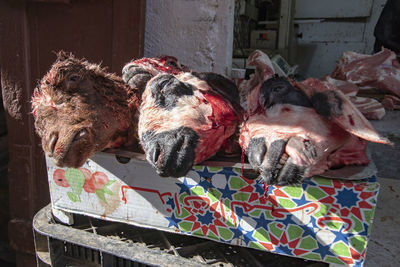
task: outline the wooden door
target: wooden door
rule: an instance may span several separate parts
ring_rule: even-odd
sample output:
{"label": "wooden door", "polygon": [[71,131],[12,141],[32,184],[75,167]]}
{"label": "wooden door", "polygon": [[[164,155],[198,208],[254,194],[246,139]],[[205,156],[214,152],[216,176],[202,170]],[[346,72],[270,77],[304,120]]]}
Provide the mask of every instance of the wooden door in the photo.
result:
{"label": "wooden door", "polygon": [[0,55],[1,83],[4,107],[6,112],[10,154],[9,169],[10,208],[11,218],[9,225],[9,234],[11,246],[17,251],[17,266],[35,266],[34,246],[32,232],[32,219],[35,213],[49,202],[49,197],[45,162],[39,140],[34,131],[33,118],[30,113],[30,100],[33,89],[39,80],[47,71],[56,58],[54,52],[61,50],[72,52],[78,57],[83,57],[93,62],[103,62],[102,66],[108,66],[112,72],[120,73],[123,65],[131,59],[141,57],[143,52],[145,0],[0,0]]}

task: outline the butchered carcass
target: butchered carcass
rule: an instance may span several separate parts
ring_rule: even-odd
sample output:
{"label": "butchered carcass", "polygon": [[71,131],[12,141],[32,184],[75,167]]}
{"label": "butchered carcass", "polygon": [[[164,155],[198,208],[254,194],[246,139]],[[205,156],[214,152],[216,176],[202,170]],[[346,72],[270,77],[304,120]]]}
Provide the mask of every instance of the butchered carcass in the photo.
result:
{"label": "butchered carcass", "polygon": [[41,80],[34,92],[32,99],[32,107],[36,131],[41,138],[43,149],[48,156],[53,157],[55,164],[61,167],[80,167],[93,154],[106,148],[116,147],[133,144],[137,139],[137,123],[139,99],[138,90],[134,90],[124,83],[122,79],[115,74],[109,73],[99,65],[90,63],[84,59],[77,59],[71,54],[59,51],[57,59],[48,72]]}
{"label": "butchered carcass", "polygon": [[142,97],[142,103],[140,107],[139,127],[139,137],[147,159],[160,176],[168,176],[177,177],[185,175],[191,168],[195,164],[202,162],[230,143],[231,139],[237,128],[240,118],[240,108],[237,88],[232,81],[220,75],[213,73],[182,72],[176,75],[160,73],[148,81]]}
{"label": "butchered carcass", "polygon": [[299,182],[302,178],[320,174],[329,169],[355,164],[360,165],[368,164],[369,160],[366,154],[366,140],[381,143],[389,143],[389,141],[381,137],[372,126],[352,104],[348,98],[333,85],[325,81],[310,78],[302,82],[290,81],[275,75],[272,65],[268,57],[260,51],[254,51],[249,58],[249,64],[256,66],[256,72],[251,79],[243,82],[240,87],[241,103],[245,110],[245,114],[241,129],[239,143],[248,156],[249,161],[253,168],[260,171],[261,175],[268,184],[283,184]]}
{"label": "butchered carcass", "polygon": [[350,82],[356,85],[361,89],[375,88],[400,96],[400,64],[397,60],[396,54],[388,49],[383,48],[381,52],[371,55],[360,54],[355,52],[345,52],[340,59],[338,64],[331,75],[333,78]]}

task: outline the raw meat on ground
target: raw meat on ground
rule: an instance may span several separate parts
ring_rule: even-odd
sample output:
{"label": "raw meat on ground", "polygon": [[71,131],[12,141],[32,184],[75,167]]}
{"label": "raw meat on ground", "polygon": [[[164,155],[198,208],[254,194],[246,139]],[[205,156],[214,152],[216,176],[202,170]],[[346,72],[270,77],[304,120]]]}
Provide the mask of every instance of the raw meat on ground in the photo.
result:
{"label": "raw meat on ground", "polygon": [[392,95],[385,95],[384,99],[382,101],[382,105],[386,108],[384,109],[391,110],[400,110],[400,98]]}
{"label": "raw meat on ground", "polygon": [[354,52],[345,52],[340,59],[338,64],[331,75],[332,78],[340,80],[347,81],[356,85],[361,89],[376,88],[393,94],[400,97],[400,63],[398,62],[396,54],[388,49],[384,48],[380,52],[373,55],[367,55]]}

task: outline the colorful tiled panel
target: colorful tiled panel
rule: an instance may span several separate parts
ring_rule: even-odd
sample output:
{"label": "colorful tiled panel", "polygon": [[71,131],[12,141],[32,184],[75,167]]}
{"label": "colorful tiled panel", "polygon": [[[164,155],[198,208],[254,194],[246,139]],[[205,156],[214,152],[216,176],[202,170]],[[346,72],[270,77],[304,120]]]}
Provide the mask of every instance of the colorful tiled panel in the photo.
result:
{"label": "colorful tiled panel", "polygon": [[[361,266],[365,258],[367,244],[371,230],[379,187],[375,176],[356,181],[337,180],[315,177],[295,186],[266,186],[258,180],[241,179],[240,169],[197,166],[185,177],[177,179],[159,177],[148,168],[145,163],[124,165],[117,170],[112,164],[101,164],[101,160],[96,162],[91,161],[81,169],[59,169],[48,162],[50,188],[53,206],[64,210],[163,230],[202,237],[221,242],[307,259],[354,266]],[[134,178],[131,173],[137,171]]]}

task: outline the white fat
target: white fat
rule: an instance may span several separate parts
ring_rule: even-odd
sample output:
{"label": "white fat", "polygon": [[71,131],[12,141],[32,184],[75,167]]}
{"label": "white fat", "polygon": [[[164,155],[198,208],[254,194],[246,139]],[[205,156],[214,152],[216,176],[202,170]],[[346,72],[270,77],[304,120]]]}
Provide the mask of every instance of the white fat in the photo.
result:
{"label": "white fat", "polygon": [[[261,134],[267,137],[267,139],[275,140],[275,136],[287,138],[294,135],[307,139],[318,140],[324,140],[328,133],[327,123],[312,109],[304,107],[287,104],[277,104],[266,110],[265,114],[252,116],[246,123],[251,126],[253,132],[257,135]],[[288,110],[290,111],[283,111]]]}
{"label": "white fat", "polygon": [[[382,81],[389,77],[393,78],[399,81],[400,81],[400,70],[396,69],[391,65],[387,66],[383,66],[379,68],[378,69],[378,81]],[[392,73],[389,73],[390,72]]]}
{"label": "white fat", "polygon": [[208,125],[208,117],[212,115],[212,109],[211,105],[204,102],[204,97],[200,90],[205,91],[210,89],[205,82],[188,73],[186,74],[175,76],[181,81],[191,84],[193,88],[193,95],[188,95],[179,97],[174,107],[169,110],[157,107],[151,95],[149,87],[146,87],[142,97],[143,101],[139,110],[140,114],[139,121],[139,137],[147,130],[153,130],[156,132],[160,132],[178,128],[184,126],[190,127],[194,129],[203,127],[201,125]]}

